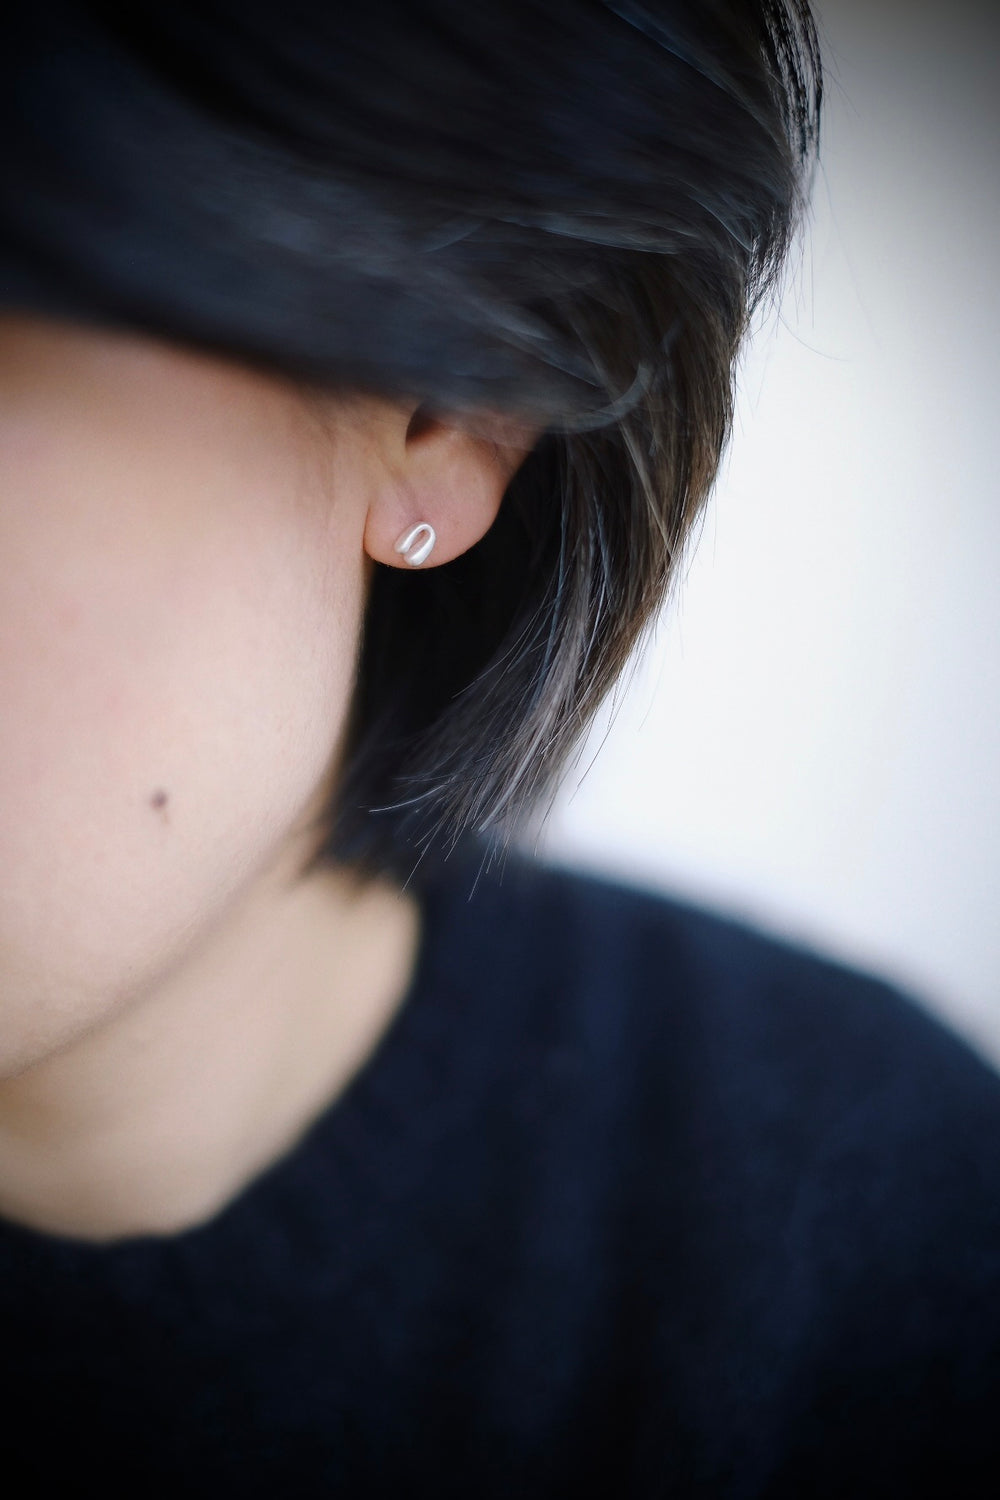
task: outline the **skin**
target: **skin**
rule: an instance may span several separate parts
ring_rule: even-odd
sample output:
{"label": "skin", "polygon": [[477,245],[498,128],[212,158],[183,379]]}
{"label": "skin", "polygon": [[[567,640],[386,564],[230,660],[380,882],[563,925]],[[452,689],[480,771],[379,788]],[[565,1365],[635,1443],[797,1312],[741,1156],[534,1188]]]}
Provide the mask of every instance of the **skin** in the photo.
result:
{"label": "skin", "polygon": [[485,415],[474,427],[416,415],[418,404],[308,393],[288,381],[150,338],[20,316],[0,316],[0,1193],[0,1213],[43,1231],[96,1240],[177,1231],[208,1220],[296,1141],[372,1053],[406,995],[419,938],[418,912],[397,890],[332,869],[299,878],[318,837],[315,820],[335,786],[371,563],[403,566],[393,543],[410,524],[428,519],[439,534],[430,567],[473,545],[489,526],[531,434]]}

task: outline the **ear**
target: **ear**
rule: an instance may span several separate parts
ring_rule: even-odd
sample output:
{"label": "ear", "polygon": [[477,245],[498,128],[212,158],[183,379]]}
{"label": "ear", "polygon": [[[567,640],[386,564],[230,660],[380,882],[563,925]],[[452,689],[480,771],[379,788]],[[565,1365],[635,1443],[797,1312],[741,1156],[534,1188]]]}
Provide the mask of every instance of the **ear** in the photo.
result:
{"label": "ear", "polygon": [[395,406],[387,427],[383,426],[381,447],[384,460],[379,477],[370,494],[364,537],[365,552],[375,561],[397,567],[431,567],[450,561],[477,543],[494,522],[509,482],[538,437],[536,430],[505,415],[483,413],[446,416],[433,413],[422,406]]}

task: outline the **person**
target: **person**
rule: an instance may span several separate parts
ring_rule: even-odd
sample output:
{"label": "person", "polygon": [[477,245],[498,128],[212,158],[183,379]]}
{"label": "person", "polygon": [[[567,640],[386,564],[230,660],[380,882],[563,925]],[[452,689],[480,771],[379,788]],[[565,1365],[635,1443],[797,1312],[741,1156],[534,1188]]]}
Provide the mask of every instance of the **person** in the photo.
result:
{"label": "person", "polygon": [[0,1197],[6,1458],[34,1492],[97,1483],[109,1494],[826,1497],[995,1493],[1000,1362],[1000,1082],[961,1043],[884,984],[682,904],[534,863],[511,848],[662,601],[728,435],[733,363],[753,309],[775,284],[805,199],[821,94],[815,27],[802,0],[367,0],[367,4],[38,0],[4,16],[0,207]]}

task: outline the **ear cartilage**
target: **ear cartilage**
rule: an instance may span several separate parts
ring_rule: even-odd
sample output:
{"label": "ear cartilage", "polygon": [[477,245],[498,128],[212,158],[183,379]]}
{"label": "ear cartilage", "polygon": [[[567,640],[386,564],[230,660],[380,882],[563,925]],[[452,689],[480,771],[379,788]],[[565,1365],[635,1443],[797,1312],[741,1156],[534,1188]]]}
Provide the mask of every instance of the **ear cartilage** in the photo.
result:
{"label": "ear cartilage", "polygon": [[424,522],[415,525],[402,534],[395,544],[395,551],[401,554],[408,565],[418,567],[427,560],[436,543],[436,534],[434,529],[429,523]]}

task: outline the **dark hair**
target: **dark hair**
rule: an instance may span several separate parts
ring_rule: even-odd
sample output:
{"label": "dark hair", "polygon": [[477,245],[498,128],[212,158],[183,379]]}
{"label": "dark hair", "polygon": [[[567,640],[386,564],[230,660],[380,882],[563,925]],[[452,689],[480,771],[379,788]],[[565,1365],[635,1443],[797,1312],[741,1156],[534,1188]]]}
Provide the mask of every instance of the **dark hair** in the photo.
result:
{"label": "dark hair", "polygon": [[547,788],[664,596],[676,557],[717,470],[730,425],[733,360],[755,304],[774,281],[795,224],[817,130],[820,78],[815,32],[805,0],[364,0],[149,0],[129,8],[114,0],[32,0],[2,24],[4,157],[0,170],[0,301],[189,341],[323,386],[421,399],[432,413],[516,412],[545,430],[515,478],[487,538],[456,562],[425,573],[375,569],[343,777],[323,853],[403,872],[429,844],[446,845],[465,830],[508,830]]}

